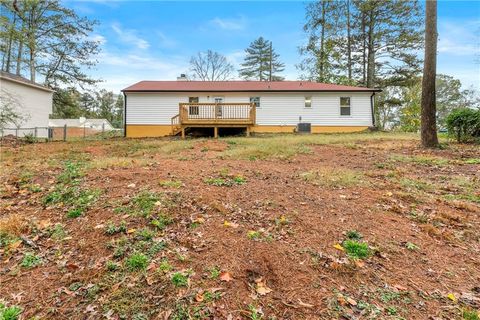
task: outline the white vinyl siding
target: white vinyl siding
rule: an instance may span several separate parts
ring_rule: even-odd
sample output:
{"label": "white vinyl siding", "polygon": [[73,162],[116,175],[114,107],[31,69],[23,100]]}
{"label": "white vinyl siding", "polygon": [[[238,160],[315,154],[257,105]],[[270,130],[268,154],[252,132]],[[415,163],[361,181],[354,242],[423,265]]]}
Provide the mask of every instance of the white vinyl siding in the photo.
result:
{"label": "white vinyl siding", "polygon": [[[299,121],[299,117],[302,117],[302,122],[308,122],[315,126],[372,126],[372,119],[370,101],[371,92],[325,93],[308,93],[308,97],[311,97],[311,108],[305,108],[306,93],[221,93],[185,92],[187,93],[127,93],[127,124],[145,124],[160,125],[170,124],[170,119],[178,113],[178,104],[188,102],[189,97],[198,96],[200,103],[213,102],[214,97],[223,96],[225,103],[250,103],[250,97],[260,97],[262,107],[257,109],[257,125],[296,125]],[[340,115],[340,98],[343,96],[351,97],[351,115],[346,117]]]}

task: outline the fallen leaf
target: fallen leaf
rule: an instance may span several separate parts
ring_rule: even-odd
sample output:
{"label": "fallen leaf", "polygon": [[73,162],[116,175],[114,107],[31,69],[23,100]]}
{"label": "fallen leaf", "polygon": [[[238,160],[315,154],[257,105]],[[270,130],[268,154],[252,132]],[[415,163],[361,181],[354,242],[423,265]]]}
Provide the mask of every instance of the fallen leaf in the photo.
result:
{"label": "fallen leaf", "polygon": [[222,272],[219,277],[220,280],[223,281],[228,282],[232,280],[233,280],[233,278],[229,272]]}
{"label": "fallen leaf", "polygon": [[224,222],[224,226],[227,227],[237,228],[239,225],[235,223],[231,222],[229,222],[225,220]]}
{"label": "fallen leaf", "polygon": [[132,229],[128,229],[127,232],[129,234],[133,233],[137,230],[133,228]]}
{"label": "fallen leaf", "polygon": [[350,305],[355,306],[357,305],[357,302],[353,299],[349,297],[347,297],[346,300]]}
{"label": "fallen leaf", "polygon": [[337,244],[334,245],[334,248],[340,250],[341,251],[345,251],[345,249],[341,246],[343,245],[341,245],[337,243]]}
{"label": "fallen leaf", "polygon": [[453,293],[449,293],[447,296],[447,298],[456,303],[457,302],[457,298],[456,297]]}
{"label": "fallen leaf", "polygon": [[359,268],[363,268],[365,266],[365,262],[361,260],[355,260],[355,262],[354,262],[357,267]]}
{"label": "fallen leaf", "polygon": [[298,304],[303,307],[309,308],[313,308],[314,306],[314,305],[302,302],[299,298],[298,300]]}
{"label": "fallen leaf", "polygon": [[130,188],[135,188],[136,186],[136,184],[134,183],[129,184],[127,187]]}
{"label": "fallen leaf", "polygon": [[395,284],[394,287],[395,288],[398,290],[402,291],[406,291],[409,290],[405,287],[401,285],[397,284]]}
{"label": "fallen leaf", "polygon": [[195,296],[195,300],[198,302],[202,302],[204,299],[204,298],[203,294],[199,293]]}
{"label": "fallen leaf", "polygon": [[256,292],[260,295],[265,295],[271,292],[273,290],[266,286],[266,284],[263,280],[263,278],[257,278],[256,280],[255,278],[256,286]]}

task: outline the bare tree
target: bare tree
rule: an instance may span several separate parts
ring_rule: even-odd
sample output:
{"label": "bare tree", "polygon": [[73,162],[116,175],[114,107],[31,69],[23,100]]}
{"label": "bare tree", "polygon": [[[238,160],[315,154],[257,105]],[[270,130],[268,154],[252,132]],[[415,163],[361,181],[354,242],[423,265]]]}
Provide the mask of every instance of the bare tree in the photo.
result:
{"label": "bare tree", "polygon": [[208,52],[199,52],[196,56],[192,56],[190,62],[190,69],[193,74],[192,77],[204,81],[222,81],[226,80],[231,79],[234,69],[233,65],[227,61],[226,57],[219,53],[211,50],[206,51]]}
{"label": "bare tree", "polygon": [[432,148],[438,146],[438,142],[436,122],[436,71],[437,49],[437,40],[438,36],[437,31],[437,0],[426,0],[425,45],[424,66],[422,83],[421,114],[421,141],[423,147]]}
{"label": "bare tree", "polygon": [[31,117],[22,111],[23,106],[16,96],[6,90],[2,88],[0,94],[0,129],[4,129],[8,126],[12,126],[19,127],[26,121]]}

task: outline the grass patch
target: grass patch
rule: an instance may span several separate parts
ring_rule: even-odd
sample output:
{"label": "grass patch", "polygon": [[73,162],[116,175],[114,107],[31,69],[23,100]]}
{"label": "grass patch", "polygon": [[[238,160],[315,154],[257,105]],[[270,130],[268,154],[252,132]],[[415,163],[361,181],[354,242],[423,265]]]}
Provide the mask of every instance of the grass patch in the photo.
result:
{"label": "grass patch", "polygon": [[146,269],[149,263],[149,258],[145,255],[141,253],[134,253],[125,261],[125,265],[128,270],[131,271],[142,271]]}
{"label": "grass patch", "polygon": [[218,186],[224,186],[229,187],[237,185],[241,185],[246,183],[246,179],[242,176],[238,175],[235,176],[227,177],[209,178],[205,179],[204,182],[209,185]]}
{"label": "grass patch", "polygon": [[390,160],[405,163],[412,163],[427,166],[444,166],[449,164],[449,159],[438,157],[426,156],[422,155],[418,156],[412,156],[398,155],[399,154],[390,156]]}
{"label": "grass patch", "polygon": [[74,162],[66,162],[63,171],[57,178],[57,183],[54,188],[54,190],[49,193],[44,197],[43,201],[45,205],[59,205],[68,209],[67,217],[74,218],[81,216],[98,198],[100,194],[100,190],[96,190],[85,189],[80,186],[80,178],[83,177],[83,172],[81,169],[81,164]]}
{"label": "grass patch", "polygon": [[127,226],[125,221],[122,221],[120,224],[116,225],[112,222],[109,222],[107,225],[105,229],[105,233],[109,235],[113,235],[119,233],[123,233],[127,232]]}
{"label": "grass patch", "polygon": [[178,272],[176,272],[172,274],[171,280],[172,284],[176,287],[184,287],[188,286],[188,276],[184,275],[185,274]]}
{"label": "grass patch", "polygon": [[462,319],[467,320],[480,320],[480,315],[478,311],[471,309],[466,309],[462,310]]}
{"label": "grass patch", "polygon": [[181,188],[183,184],[182,181],[178,180],[163,180],[159,182],[159,185],[166,188],[177,188],[175,189]]}
{"label": "grass patch", "polygon": [[38,256],[33,253],[29,252],[26,252],[20,264],[20,266],[28,269],[33,268],[37,266],[42,264],[42,259]]}
{"label": "grass patch", "polygon": [[19,319],[22,312],[21,308],[17,306],[11,306],[7,307],[4,303],[0,303],[0,319],[3,320],[17,320]]}
{"label": "grass patch", "polygon": [[318,186],[329,187],[350,187],[360,185],[365,183],[364,176],[363,174],[357,171],[346,169],[322,168],[318,170],[305,172],[300,174],[300,178],[307,182]]}
{"label": "grass patch", "polygon": [[94,169],[120,168],[127,168],[147,165],[150,162],[146,159],[142,158],[118,157],[103,157],[99,158],[96,158],[89,163],[88,167]]}
{"label": "grass patch", "polygon": [[346,253],[350,258],[355,259],[364,259],[368,258],[371,254],[371,252],[369,248],[367,243],[361,242],[354,240],[345,240],[342,245],[345,250]]}

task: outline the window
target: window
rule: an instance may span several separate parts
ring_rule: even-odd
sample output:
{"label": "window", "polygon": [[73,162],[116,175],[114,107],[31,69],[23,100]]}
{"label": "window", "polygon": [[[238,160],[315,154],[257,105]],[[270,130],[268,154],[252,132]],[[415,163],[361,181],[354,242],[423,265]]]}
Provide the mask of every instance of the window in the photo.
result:
{"label": "window", "polygon": [[340,100],[340,115],[343,116],[347,116],[351,115],[350,97],[341,97]]}
{"label": "window", "polygon": [[305,108],[311,108],[312,97],[311,96],[309,97],[305,97]]}
{"label": "window", "polygon": [[250,97],[250,103],[253,103],[255,107],[256,108],[260,108],[260,97]]}
{"label": "window", "polygon": [[[190,105],[189,108],[189,114],[192,115],[199,115],[199,106],[194,106]],[[193,104],[198,103],[199,103],[199,97],[189,97],[189,103]]]}

